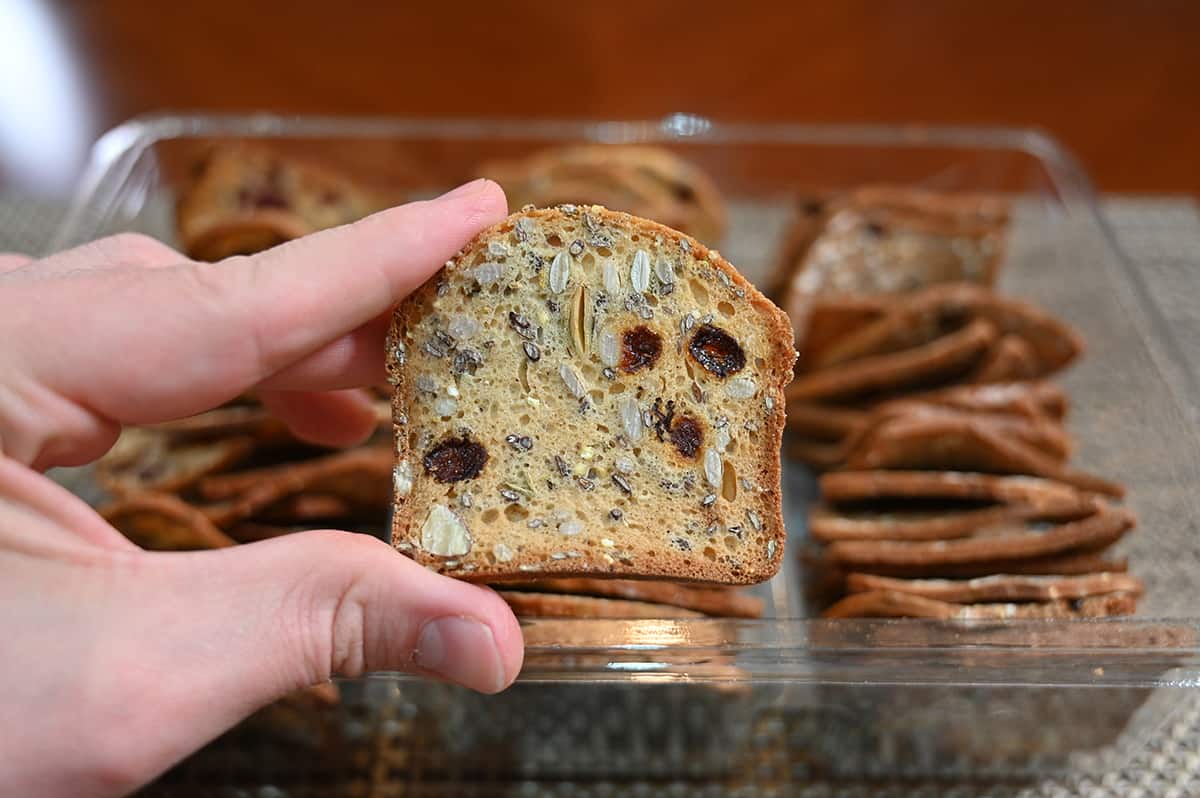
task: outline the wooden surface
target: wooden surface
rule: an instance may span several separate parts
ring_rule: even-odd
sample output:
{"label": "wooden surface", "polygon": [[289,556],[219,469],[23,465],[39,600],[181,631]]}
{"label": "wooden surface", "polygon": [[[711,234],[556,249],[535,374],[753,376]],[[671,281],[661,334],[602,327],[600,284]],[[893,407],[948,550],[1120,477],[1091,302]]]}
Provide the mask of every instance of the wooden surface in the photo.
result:
{"label": "wooden surface", "polygon": [[57,194],[68,190],[95,135],[133,115],[163,109],[271,110],[301,113],[609,117],[654,117],[676,109],[743,121],[861,122],[1036,126],[1051,132],[1079,156],[1103,191],[1200,192],[1200,2],[1090,0],[898,1],[843,0],[811,3],[643,2],[637,4],[516,2],[508,3],[290,2],[115,0],[5,0],[0,12],[0,63],[8,86],[0,90],[0,185]]}

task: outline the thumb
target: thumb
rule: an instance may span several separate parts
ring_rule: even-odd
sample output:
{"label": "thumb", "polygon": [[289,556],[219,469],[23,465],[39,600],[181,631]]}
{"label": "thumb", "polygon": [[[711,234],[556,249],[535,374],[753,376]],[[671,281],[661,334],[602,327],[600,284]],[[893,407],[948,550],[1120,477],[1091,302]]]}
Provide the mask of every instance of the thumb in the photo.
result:
{"label": "thumb", "polygon": [[[128,580],[124,598],[134,606],[122,607],[116,639],[106,640],[106,650],[137,661],[137,672],[151,675],[156,693],[151,721],[157,728],[154,751],[141,748],[142,767],[152,773],[194,750],[262,706],[297,689],[327,680],[332,675],[356,676],[367,671],[405,671],[448,680],[484,692],[497,692],[515,680],[523,659],[522,633],[509,607],[490,589],[436,575],[371,536],[319,530],[226,549],[191,553],[140,553],[137,578]],[[186,724],[160,724],[163,716],[189,718]]]}

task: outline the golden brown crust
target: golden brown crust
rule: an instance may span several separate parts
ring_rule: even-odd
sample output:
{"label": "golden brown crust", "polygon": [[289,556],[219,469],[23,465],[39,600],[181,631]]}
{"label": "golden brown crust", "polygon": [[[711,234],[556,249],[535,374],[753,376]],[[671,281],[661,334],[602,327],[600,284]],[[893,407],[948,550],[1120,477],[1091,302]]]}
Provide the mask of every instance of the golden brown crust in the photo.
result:
{"label": "golden brown crust", "polygon": [[552,579],[506,584],[503,589],[571,594],[624,599],[669,605],[699,612],[710,616],[756,618],[762,617],[765,601],[736,588],[718,588],[645,580],[576,578],[572,579]]}
{"label": "golden brown crust", "polygon": [[[748,305],[752,313],[741,317],[749,320],[742,333],[762,343],[747,346],[746,371],[738,373],[754,376],[749,383],[765,406],[753,412],[756,426],[753,442],[746,441],[757,453],[746,467],[746,447],[739,449],[738,462],[750,472],[737,476],[732,492],[724,488],[709,501],[701,488],[706,477],[700,466],[708,451],[696,452],[695,464],[682,467],[697,470],[701,484],[684,490],[695,494],[694,509],[683,509],[671,516],[671,529],[696,521],[695,533],[689,527],[672,539],[677,545],[649,541],[649,535],[618,540],[619,525],[582,529],[586,534],[557,542],[547,532],[539,533],[546,542],[530,548],[529,553],[500,558],[491,550],[503,544],[507,556],[513,528],[507,533],[501,529],[507,506],[492,508],[496,518],[471,530],[472,540],[463,547],[474,554],[464,557],[427,552],[421,547],[424,527],[436,503],[426,500],[418,509],[407,495],[398,495],[393,520],[393,544],[426,565],[458,577],[479,581],[546,576],[620,575],[743,584],[765,580],[777,571],[782,558],[784,537],[781,504],[778,447],[784,422],[782,389],[791,378],[794,355],[787,318],[714,251],[689,237],[651,221],[597,207],[528,209],[483,232],[448,264],[447,287],[455,280],[465,281],[466,268],[475,266],[487,253],[489,243],[518,251],[524,224],[539,231],[537,240],[526,247],[564,247],[556,251],[565,255],[567,243],[579,234],[580,258],[592,256],[583,240],[606,236],[620,240],[610,246],[596,246],[595,253],[633,247],[623,243],[636,237],[659,252],[682,252],[679,268],[698,269],[693,277],[689,271],[685,278],[703,289],[712,311],[723,301],[732,311]],[[436,303],[443,274],[438,273],[397,310],[389,338],[388,352],[401,352],[405,365],[389,360],[389,379],[395,387],[396,449],[398,468],[405,469],[404,485],[416,495],[426,479],[432,496],[434,478],[420,470],[432,449],[413,450],[413,442],[421,433],[408,427],[409,416],[423,412],[419,400],[414,362],[431,355],[423,354],[422,344],[408,339],[425,319],[430,319],[428,308]],[[478,517],[487,510],[473,496],[471,504],[438,511],[450,526],[463,525],[462,514]],[[516,333],[506,328],[517,323],[511,314],[500,335],[495,338],[496,350],[489,350],[488,358],[509,357],[507,347],[515,347]],[[553,366],[563,372],[562,351],[553,358],[531,357],[528,350],[516,359],[536,363],[539,370]],[[472,379],[468,385],[473,394],[456,397],[456,401],[481,401],[489,395]],[[687,537],[693,534],[713,535],[714,524],[728,528],[724,539],[708,542],[701,536],[693,543]],[[691,379],[710,384],[708,390],[725,389],[699,368]],[[735,520],[722,502],[728,500],[731,508],[736,500],[726,493],[742,496]],[[607,475],[598,471],[595,488],[611,489]],[[540,262],[539,280],[553,268],[549,256]],[[540,455],[541,468],[556,468],[548,453]],[[743,545],[742,540],[762,541],[761,550]],[[509,451],[502,446],[487,453],[491,459]],[[569,497],[556,511],[569,512],[572,508]],[[578,475],[562,472],[561,480],[578,480]],[[552,471],[539,477],[550,476],[551,485],[561,478]],[[709,400],[705,413],[713,413],[717,403]],[[523,509],[510,510],[524,524]],[[754,491],[737,487],[745,479]],[[664,295],[655,301],[663,305],[670,299]],[[611,433],[616,426],[615,420],[606,424]],[[625,286],[631,278],[625,264]],[[521,506],[525,503],[508,498],[507,502]],[[546,448],[540,445],[532,450],[538,454]],[[595,401],[614,402],[601,395]],[[566,378],[554,383],[561,390]],[[716,426],[704,435],[716,435]],[[582,441],[570,441],[571,446],[582,445]],[[584,272],[583,280],[596,279]],[[725,553],[736,549],[738,557]],[[678,356],[664,352],[662,358]],[[490,493],[483,501],[493,501]],[[446,288],[449,297],[455,289]],[[524,268],[521,262],[513,268]],[[445,495],[448,489],[438,488]]]}
{"label": "golden brown crust", "polygon": [[676,606],[638,601],[563,594],[499,590],[499,594],[509,605],[515,614],[521,617],[598,618],[697,618],[704,617],[702,613]]}

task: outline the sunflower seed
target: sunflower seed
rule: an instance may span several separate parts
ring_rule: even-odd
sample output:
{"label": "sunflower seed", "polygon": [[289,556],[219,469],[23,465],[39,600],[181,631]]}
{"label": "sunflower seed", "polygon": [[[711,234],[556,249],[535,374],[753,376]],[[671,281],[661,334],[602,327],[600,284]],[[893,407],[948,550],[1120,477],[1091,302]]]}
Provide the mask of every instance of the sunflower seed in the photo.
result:
{"label": "sunflower seed", "polygon": [[555,465],[561,477],[568,477],[570,472],[569,465],[560,455],[555,455],[554,460]]}
{"label": "sunflower seed", "polygon": [[620,416],[623,431],[630,442],[636,442],[641,439],[644,427],[642,421],[642,415],[635,399],[627,396],[620,404]]}
{"label": "sunflower seed", "polygon": [[633,459],[624,455],[616,457],[615,464],[616,469],[624,474],[632,474],[636,472],[636,464]]}
{"label": "sunflower seed", "polygon": [[520,501],[520,494],[513,490],[509,489],[500,489],[499,492],[502,498],[509,502],[516,502]]}
{"label": "sunflower seed", "polygon": [[601,332],[598,341],[598,353],[601,360],[607,367],[616,367],[620,359],[620,345],[616,333],[610,329],[606,329]]}
{"label": "sunflower seed", "polygon": [[659,258],[655,265],[655,272],[660,281],[664,286],[669,285],[675,282],[675,274],[673,264],[665,258]]}
{"label": "sunflower seed", "polygon": [[407,352],[407,348],[403,342],[397,342],[393,355],[396,363],[402,365],[405,363]]}
{"label": "sunflower seed", "polygon": [[727,424],[717,429],[714,439],[713,445],[719,452],[724,453],[731,441],[731,437]]}
{"label": "sunflower seed", "polygon": [[756,531],[761,531],[763,527],[760,517],[752,510],[748,510],[746,514],[750,526]]}
{"label": "sunflower seed", "polygon": [[520,336],[528,340],[532,340],[536,336],[536,332],[532,328],[531,324],[525,316],[514,311],[510,311],[508,315],[509,324]]}
{"label": "sunflower seed", "polygon": [[611,260],[605,260],[603,267],[603,280],[606,292],[614,297],[619,294],[621,286],[619,271]]}
{"label": "sunflower seed", "polygon": [[577,399],[583,399],[587,394],[587,387],[579,373],[569,363],[562,363],[559,368],[560,376],[568,389]]}
{"label": "sunflower seed", "polygon": [[526,242],[535,229],[535,226],[531,218],[523,217],[517,220],[515,224],[515,235],[519,242]]}
{"label": "sunflower seed", "polygon": [[640,292],[646,291],[649,285],[650,267],[650,262],[649,255],[643,250],[638,249],[634,255],[631,268],[631,283],[635,291]]}
{"label": "sunflower seed", "polygon": [[773,560],[775,556],[777,546],[776,541],[772,539],[767,543],[766,550],[768,560]]}
{"label": "sunflower seed", "polygon": [[416,378],[415,385],[418,391],[435,395],[439,392],[437,382],[432,378],[427,375],[421,375]]}
{"label": "sunflower seed", "polygon": [[540,358],[541,354],[538,346],[531,342],[527,341],[522,344],[525,353],[528,359],[533,362],[537,362]]}
{"label": "sunflower seed", "polygon": [[434,401],[433,408],[436,415],[442,417],[448,417],[453,415],[457,410],[458,403],[455,399],[447,397],[439,397]]}
{"label": "sunflower seed", "polygon": [[576,205],[568,203],[559,205],[559,209],[564,213],[568,215],[573,216],[576,214],[578,209]]}
{"label": "sunflower seed", "polygon": [[715,488],[722,488],[723,464],[719,452],[714,448],[707,448],[703,460],[703,465],[705,477],[709,484]]}
{"label": "sunflower seed", "polygon": [[585,491],[590,491],[595,488],[595,484],[592,480],[585,477],[579,477],[577,480],[578,485]]}
{"label": "sunflower seed", "polygon": [[459,498],[459,502],[462,507],[466,508],[470,508],[473,502],[472,497],[470,493],[463,493]]}
{"label": "sunflower seed", "polygon": [[562,293],[566,289],[570,279],[571,265],[571,259],[567,252],[561,251],[555,255],[551,265],[549,275],[549,286],[551,291],[555,293]]}

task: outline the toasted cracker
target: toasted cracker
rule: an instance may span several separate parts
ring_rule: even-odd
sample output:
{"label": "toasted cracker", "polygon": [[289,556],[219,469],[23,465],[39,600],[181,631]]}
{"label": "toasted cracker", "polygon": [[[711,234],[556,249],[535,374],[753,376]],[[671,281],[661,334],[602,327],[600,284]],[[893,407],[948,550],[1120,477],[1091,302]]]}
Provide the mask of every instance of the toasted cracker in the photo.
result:
{"label": "toasted cracker", "polygon": [[899,579],[869,574],[853,573],[847,575],[846,586],[850,593],[877,591],[890,591],[953,603],[966,603],[1000,601],[1046,601],[1067,600],[1114,593],[1122,593],[1139,597],[1144,591],[1144,584],[1137,578],[1124,573],[1101,572],[1075,576],[1054,575],[1046,576],[1027,576],[1002,574],[966,580],[922,579]]}
{"label": "toasted cracker", "polygon": [[1045,381],[1032,380],[989,384],[955,385],[900,397],[898,401],[918,401],[972,411],[999,412],[1023,415],[1035,420],[1047,417],[1060,422],[1066,417],[1069,402],[1066,393],[1058,385]]}
{"label": "toasted cracker", "polygon": [[828,542],[838,540],[943,540],[968,537],[977,530],[1032,520],[1076,520],[1095,512],[1095,503],[1085,500],[1077,505],[1058,507],[1033,507],[1028,505],[1006,504],[964,510],[916,511],[900,511],[877,513],[846,513],[819,506],[811,510],[808,522],[809,533],[815,539]]}
{"label": "toasted cracker", "polygon": [[[1099,550],[1074,552],[1053,556],[975,563],[933,563],[921,565],[892,565],[859,563],[851,567],[854,571],[898,578],[915,579],[933,578],[964,579],[992,576],[1000,574],[1011,575],[1060,576],[1099,573],[1124,573],[1128,571],[1128,562],[1126,558],[1108,558]],[[826,553],[818,567],[822,569],[837,572],[842,567],[829,560]],[[838,579],[844,579],[846,573],[842,572]]]}
{"label": "toasted cracker", "polygon": [[921,345],[900,351],[859,359],[834,368],[800,376],[786,390],[787,400],[824,400],[843,399],[875,392],[894,391],[915,385],[949,379],[974,363],[996,338],[996,329],[989,321],[975,320],[958,330]]}
{"label": "toasted cracker", "polygon": [[838,472],[823,475],[820,480],[821,495],[828,501],[834,503],[872,501],[884,499],[940,499],[1022,504],[1037,507],[1063,507],[1090,506],[1090,496],[1073,486],[1053,480],[1027,476],[1005,476],[974,472],[902,470],[866,470]]}
{"label": "toasted cracker", "polygon": [[955,604],[893,591],[873,591],[849,595],[824,611],[823,618],[901,617],[946,620],[987,620],[1056,619],[1107,617],[1131,614],[1136,611],[1136,598],[1130,594],[1116,593],[1067,601],[1052,601],[1040,603],[1009,603]]}
{"label": "toasted cracker", "polygon": [[1033,376],[1044,376],[1064,368],[1084,350],[1083,339],[1074,329],[1029,303],[1000,295],[984,287],[960,283],[933,286],[915,295],[894,300],[892,309],[876,321],[857,330],[824,353],[819,365],[826,368],[866,357],[895,352],[931,342],[967,320],[986,320],[1001,334],[1019,337],[1026,343],[1034,358]]}
{"label": "toasted cracker", "polygon": [[939,417],[895,418],[884,422],[888,429],[878,429],[870,440],[856,447],[845,456],[845,465],[852,470],[897,469],[943,469],[1040,476],[1074,485],[1082,489],[1119,497],[1124,496],[1124,487],[1108,480],[1068,468],[1060,458],[1048,454],[1024,441],[1008,436],[993,424],[973,422],[969,417]]}
{"label": "toasted cracker", "polygon": [[204,513],[171,494],[145,492],[140,494],[119,500],[101,509],[100,515],[134,543],[145,549],[163,551],[214,549],[235,545],[235,541],[210,522]]}
{"label": "toasted cracker", "polygon": [[176,492],[186,489],[208,475],[225,470],[248,457],[255,448],[256,442],[252,437],[238,436],[206,441],[177,441],[165,432],[142,428],[126,428],[114,447],[96,463],[96,478],[105,489],[118,496],[127,496],[145,491]]}
{"label": "toasted cracker", "polygon": [[868,421],[870,415],[869,411],[841,406],[823,404],[801,400],[787,402],[786,409],[787,429],[811,439],[839,441],[859,428]]}
{"label": "toasted cracker", "polygon": [[662,581],[581,578],[565,578],[506,584],[505,589],[584,595],[625,599],[675,606],[703,613],[710,616],[757,618],[763,614],[764,604],[762,599],[737,588],[696,586]]}
{"label": "toasted cracker", "polygon": [[500,590],[499,594],[509,605],[517,616],[526,617],[600,618],[695,618],[704,617],[702,613],[676,606],[621,599],[600,598],[591,596]]}
{"label": "toasted cracker", "polygon": [[294,505],[297,495],[312,494],[335,498],[343,503],[347,512],[385,513],[391,500],[392,453],[388,447],[372,446],[335,453],[301,462],[210,477],[200,482],[196,490],[206,499],[225,502],[208,507],[208,516],[221,525],[261,515],[269,518],[275,509],[286,515],[286,508]]}
{"label": "toasted cracker", "polygon": [[935,564],[987,563],[1052,556],[1078,550],[1090,550],[1109,545],[1119,539],[1136,524],[1132,513],[1122,508],[1105,508],[1087,518],[1059,525],[1043,532],[1025,528],[981,531],[970,537],[949,540],[927,541],[836,541],[829,546],[828,558],[848,566],[873,565],[924,567]]}
{"label": "toasted cracker", "polygon": [[[1061,425],[1047,418],[1031,419],[1024,415],[978,410],[966,410],[912,400],[890,402],[874,411],[863,425],[845,438],[843,459],[848,463],[860,464],[872,449],[886,446],[893,436],[924,443],[930,439],[962,434],[965,428],[985,431],[992,435],[1026,444],[1046,456],[1061,463],[1068,458],[1073,447],[1073,441]],[[933,447],[927,453],[934,457],[949,457]],[[931,427],[922,434],[916,430]]]}

